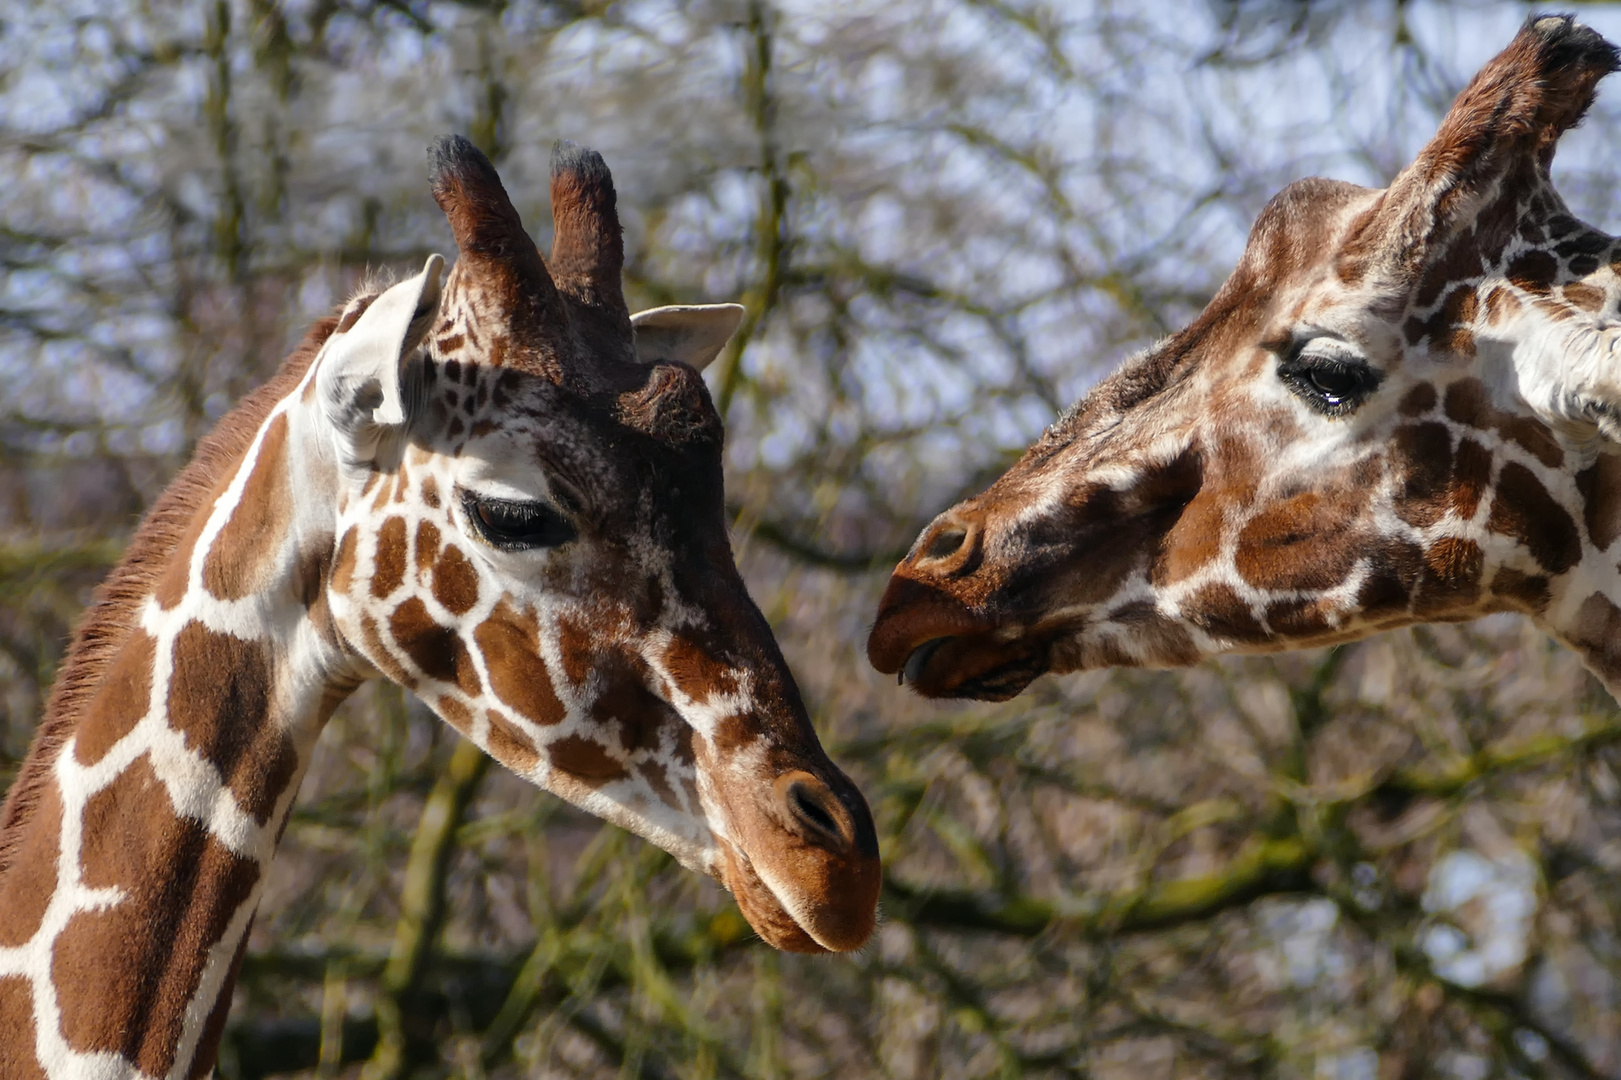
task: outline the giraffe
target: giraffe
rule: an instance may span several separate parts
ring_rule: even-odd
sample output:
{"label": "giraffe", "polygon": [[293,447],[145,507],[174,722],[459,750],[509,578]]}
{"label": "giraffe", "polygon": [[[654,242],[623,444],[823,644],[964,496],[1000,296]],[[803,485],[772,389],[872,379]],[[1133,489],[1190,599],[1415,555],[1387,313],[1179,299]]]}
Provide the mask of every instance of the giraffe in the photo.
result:
{"label": "giraffe", "polygon": [[1235,270],[1193,323],[1124,364],[1060,418],[987,490],[948,509],[922,532],[891,577],[867,644],[870,663],[926,696],[1007,700],[1042,674],[1118,665],[1183,666],[1220,653],[1328,645],[1411,623],[1463,621],[1500,610],[1523,613],[1576,652],[1614,695],[1621,687],[1621,258],[1621,243],[1570,215],[1549,177],[1557,141],[1591,106],[1599,79],[1619,67],[1616,48],[1570,17],[1533,17],[1457,98],[1431,141],[1383,191],[1316,177],[1291,183],[1260,212]]}
{"label": "giraffe", "polygon": [[856,949],[873,931],[880,872],[873,824],[863,797],[822,751],[790,672],[734,565],[722,506],[721,422],[698,374],[738,326],[736,305],[667,307],[630,316],[621,291],[622,243],[611,176],[598,154],[563,142],[553,149],[551,187],[556,232],[548,269],[487,159],[464,138],[445,137],[430,150],[432,192],[449,221],[460,256],[441,287],[441,258],[391,288],[367,290],[314,328],[273,379],[226,417],[151,511],[80,625],[37,736],[0,816],[0,1078],[198,1077],[210,1072],[253,914],[316,736],[336,705],[365,679],[380,675],[414,692],[453,727],[518,775],[646,838],[726,885],[759,935],[777,948],[812,952]]}

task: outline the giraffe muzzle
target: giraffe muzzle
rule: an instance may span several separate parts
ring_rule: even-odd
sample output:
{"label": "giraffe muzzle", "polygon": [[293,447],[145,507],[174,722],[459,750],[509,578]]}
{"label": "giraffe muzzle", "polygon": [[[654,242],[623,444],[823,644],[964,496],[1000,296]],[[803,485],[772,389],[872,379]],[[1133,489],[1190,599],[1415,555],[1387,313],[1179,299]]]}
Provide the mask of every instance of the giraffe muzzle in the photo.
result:
{"label": "giraffe muzzle", "polygon": [[874,929],[882,871],[871,813],[856,788],[836,770],[826,778],[796,767],[779,775],[770,787],[733,809],[736,838],[722,844],[721,876],[748,921],[766,942],[787,952],[849,952],[864,945]]}
{"label": "giraffe muzzle", "polygon": [[1024,633],[1018,619],[999,620],[965,604],[940,583],[919,579],[898,570],[887,588],[867,644],[869,661],[880,673],[896,675],[899,682],[925,697],[1004,700],[1015,695],[1048,669],[1052,636]]}

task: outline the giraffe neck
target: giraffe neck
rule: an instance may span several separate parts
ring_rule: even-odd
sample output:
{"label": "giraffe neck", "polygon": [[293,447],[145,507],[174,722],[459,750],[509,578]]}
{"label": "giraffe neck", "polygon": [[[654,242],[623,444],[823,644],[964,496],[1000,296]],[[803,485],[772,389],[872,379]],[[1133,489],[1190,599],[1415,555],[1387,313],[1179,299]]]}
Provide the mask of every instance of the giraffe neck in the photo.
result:
{"label": "giraffe neck", "polygon": [[[1428,339],[1477,357],[1475,373],[1436,397],[1436,412],[1461,428],[1460,436],[1492,450],[1497,459],[1490,498],[1476,501],[1475,519],[1485,527],[1480,549],[1503,560],[1489,575],[1495,605],[1529,613],[1548,633],[1574,649],[1615,698],[1621,701],[1621,445],[1621,426],[1604,403],[1621,395],[1615,359],[1621,349],[1621,292],[1614,283],[1621,243],[1573,218],[1545,175],[1540,174],[1515,203],[1511,217],[1521,228],[1478,258],[1469,277],[1439,289],[1427,319],[1407,319],[1410,340]],[[1506,536],[1517,542],[1512,550],[1492,540]],[[1467,251],[1474,238],[1459,239]]]}
{"label": "giraffe neck", "polygon": [[[1574,649],[1615,698],[1621,701],[1621,448],[1603,444],[1590,454],[1591,459],[1568,480],[1572,498],[1546,510],[1532,529],[1580,552],[1577,562],[1564,574],[1539,575],[1508,572],[1520,603],[1509,605],[1529,611],[1549,634]],[[1496,573],[1501,581],[1505,570]]]}
{"label": "giraffe neck", "polygon": [[325,613],[324,586],[332,548],[330,495],[335,475],[301,402],[307,377],[259,415],[236,416],[246,448],[205,444],[192,468],[215,465],[213,478],[193,479],[194,505],[160,504],[141,531],[170,529],[169,543],[134,541],[130,561],[168,552],[155,565],[115,574],[81,632],[63,679],[88,687],[46,722],[0,821],[0,1031],[0,1076],[184,1077],[206,1075],[212,1065],[246,935],[311,747],[329,713],[363,675],[336,636]]}

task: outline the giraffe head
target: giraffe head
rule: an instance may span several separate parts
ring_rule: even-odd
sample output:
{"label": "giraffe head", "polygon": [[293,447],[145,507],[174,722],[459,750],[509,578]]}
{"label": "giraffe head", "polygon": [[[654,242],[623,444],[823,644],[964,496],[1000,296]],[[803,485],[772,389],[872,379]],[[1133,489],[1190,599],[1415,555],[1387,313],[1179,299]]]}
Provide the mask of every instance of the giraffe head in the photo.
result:
{"label": "giraffe head", "polygon": [[337,633],[366,664],[416,693],[447,721],[517,773],[592,813],[636,832],[727,885],[762,938],[797,951],[848,950],[863,944],[874,925],[880,871],[874,829],[863,796],[824,754],[770,628],[748,595],[732,558],[723,506],[722,424],[698,373],[735,330],[741,309],[731,305],[628,313],[621,289],[622,244],[611,179],[600,155],[565,143],[554,148],[551,185],[556,234],[548,266],[529,237],[489,161],[466,140],[450,137],[434,146],[432,186],[461,253],[441,291],[437,256],[418,277],[349,304],[318,359],[311,386],[339,466],[337,543],[325,594]]}
{"label": "giraffe head", "polygon": [[868,644],[871,662],[930,696],[1011,698],[1042,673],[1118,665],[1181,666],[1224,651],[1282,649],[1343,641],[1412,622],[1465,620],[1495,610],[1524,611],[1577,648],[1616,687],[1616,559],[1604,555],[1621,532],[1621,414],[1621,353],[1615,353],[1621,246],[1571,217],[1548,179],[1556,141],[1591,105],[1598,80],[1618,66],[1615,48],[1568,17],[1534,17],[1461,93],[1433,139],[1384,191],[1315,178],[1290,184],[1260,214],[1236,269],[1194,323],[1125,364],[1057,422],[988,490],[949,509],[923,532],[891,580]]}

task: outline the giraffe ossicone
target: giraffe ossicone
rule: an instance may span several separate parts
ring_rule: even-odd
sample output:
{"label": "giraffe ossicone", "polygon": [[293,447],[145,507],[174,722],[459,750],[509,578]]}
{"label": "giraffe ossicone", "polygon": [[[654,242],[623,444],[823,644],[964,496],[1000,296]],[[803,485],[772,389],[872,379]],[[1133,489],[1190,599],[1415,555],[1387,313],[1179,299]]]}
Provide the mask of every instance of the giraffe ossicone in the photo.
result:
{"label": "giraffe ossicone", "polygon": [[924,531],[892,576],[867,645],[871,663],[929,697],[1014,697],[1039,675],[1113,665],[1182,666],[1225,651],[1266,651],[1343,642],[1402,625],[1520,611],[1577,651],[1613,694],[1621,691],[1621,242],[1571,216],[1548,172],[1559,137],[1584,116],[1600,79],[1618,68],[1617,50],[1594,31],[1565,16],[1534,16],[1459,96],[1427,147],[1382,191],[1313,177],[1287,186],[1259,215],[1237,267],[1194,323],[1127,362],[1059,420],[988,490],[949,509]]}
{"label": "giraffe ossicone", "polygon": [[880,873],[875,832],[863,797],[822,751],[786,662],[732,562],[722,490],[721,423],[698,373],[739,325],[735,304],[628,313],[621,290],[622,244],[609,171],[596,153],[561,143],[553,153],[554,244],[549,266],[528,237],[491,164],[463,138],[433,147],[432,192],[449,220],[460,256],[444,281],[438,255],[407,281],[361,294],[316,326],[277,375],[224,419],[149,513],[80,625],[31,751],[0,813],[0,1077],[201,1077],[211,1070],[248,929],[311,749],[330,712],[362,681],[380,674],[405,687],[513,772],[671,851],[684,865],[722,880],[760,936],[779,948],[816,952],[859,948],[874,928]]}

